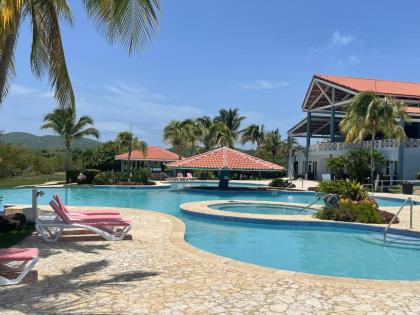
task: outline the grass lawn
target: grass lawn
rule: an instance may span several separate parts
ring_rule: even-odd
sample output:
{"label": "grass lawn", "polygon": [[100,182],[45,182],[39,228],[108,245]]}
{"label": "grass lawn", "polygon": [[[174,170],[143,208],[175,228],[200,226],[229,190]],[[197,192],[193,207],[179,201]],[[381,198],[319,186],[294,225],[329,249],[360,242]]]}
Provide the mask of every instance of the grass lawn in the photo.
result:
{"label": "grass lawn", "polygon": [[63,173],[55,173],[57,174],[43,175],[30,176],[22,177],[15,177],[4,179],[0,179],[0,187],[12,187],[24,185],[33,185],[42,184],[46,182],[53,181],[60,181],[64,182],[65,180],[65,174]]}
{"label": "grass lawn", "polygon": [[31,234],[35,229],[35,225],[33,224],[27,224],[22,230],[18,231],[16,230],[0,233],[0,248],[5,248],[10,247],[14,245],[22,240]]}
{"label": "grass lawn", "polygon": [[[402,189],[401,185],[397,186],[393,186],[389,187],[389,192],[392,193],[402,193]],[[414,192],[416,192],[416,190],[420,190],[420,186],[414,186]]]}

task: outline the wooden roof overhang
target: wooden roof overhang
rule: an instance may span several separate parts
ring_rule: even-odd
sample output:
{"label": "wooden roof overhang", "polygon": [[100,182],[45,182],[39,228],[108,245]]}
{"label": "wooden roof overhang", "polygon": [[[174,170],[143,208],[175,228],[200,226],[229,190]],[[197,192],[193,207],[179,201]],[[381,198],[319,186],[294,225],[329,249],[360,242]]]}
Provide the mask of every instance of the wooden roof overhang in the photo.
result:
{"label": "wooden roof overhang", "polygon": [[[331,116],[327,114],[323,113],[312,113],[311,116],[310,133],[312,138],[325,138],[330,136],[331,120]],[[288,136],[293,137],[306,137],[307,133],[307,116],[295,125],[295,126],[288,130]],[[335,123],[335,133],[338,137],[340,135],[339,128],[339,123],[342,119],[344,115],[342,114],[336,114]]]}

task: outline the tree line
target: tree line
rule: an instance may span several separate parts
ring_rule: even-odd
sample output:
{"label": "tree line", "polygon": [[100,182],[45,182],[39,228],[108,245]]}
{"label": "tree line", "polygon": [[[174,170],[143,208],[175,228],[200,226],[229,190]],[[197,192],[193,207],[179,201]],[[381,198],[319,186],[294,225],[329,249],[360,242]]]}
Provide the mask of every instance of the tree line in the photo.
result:
{"label": "tree line", "polygon": [[234,148],[239,144],[244,145],[248,143],[252,144],[253,148],[248,152],[261,158],[285,165],[286,165],[289,151],[299,146],[293,137],[282,140],[279,129],[271,130],[265,130],[265,125],[251,124],[243,128],[241,128],[246,117],[241,115],[238,108],[230,108],[228,109],[220,109],[218,113],[215,117],[205,116],[180,120],[171,120],[165,127],[163,133],[163,138],[165,142],[172,146],[173,150],[178,154],[179,158],[205,152],[215,148],[224,146]]}

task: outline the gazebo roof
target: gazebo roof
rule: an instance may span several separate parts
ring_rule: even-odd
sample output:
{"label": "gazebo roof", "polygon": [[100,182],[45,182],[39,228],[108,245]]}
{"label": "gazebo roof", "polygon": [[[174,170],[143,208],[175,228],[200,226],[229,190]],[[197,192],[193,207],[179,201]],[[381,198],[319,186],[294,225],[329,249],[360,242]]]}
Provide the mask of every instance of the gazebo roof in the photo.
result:
{"label": "gazebo roof", "polygon": [[177,169],[189,169],[212,170],[231,170],[254,171],[279,171],[284,170],[284,167],[258,158],[236,150],[226,147],[222,147],[178,161],[168,164],[169,167]]}
{"label": "gazebo roof", "polygon": [[[141,151],[137,150],[133,150],[131,154],[131,160],[136,161],[161,161],[170,162],[178,160],[178,155],[168,150],[161,148],[157,146],[148,146],[146,151],[146,155]],[[118,160],[128,160],[128,152],[116,156],[115,159]]]}

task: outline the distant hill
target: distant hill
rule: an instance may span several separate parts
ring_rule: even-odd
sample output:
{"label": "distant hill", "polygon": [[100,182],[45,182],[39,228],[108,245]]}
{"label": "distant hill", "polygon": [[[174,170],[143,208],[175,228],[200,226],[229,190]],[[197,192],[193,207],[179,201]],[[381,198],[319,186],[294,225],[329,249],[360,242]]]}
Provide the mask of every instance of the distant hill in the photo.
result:
{"label": "distant hill", "polygon": [[[33,149],[59,149],[63,148],[63,137],[53,135],[41,136],[37,136],[29,133],[21,132],[12,132],[10,133],[5,133],[0,135],[0,141],[4,143],[14,144]],[[83,138],[75,141],[72,146],[74,148],[84,149],[89,148],[94,148],[101,144],[101,142],[91,139]]]}

